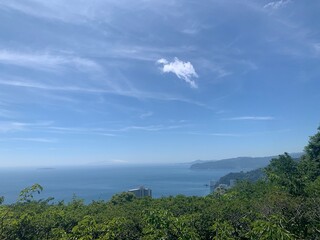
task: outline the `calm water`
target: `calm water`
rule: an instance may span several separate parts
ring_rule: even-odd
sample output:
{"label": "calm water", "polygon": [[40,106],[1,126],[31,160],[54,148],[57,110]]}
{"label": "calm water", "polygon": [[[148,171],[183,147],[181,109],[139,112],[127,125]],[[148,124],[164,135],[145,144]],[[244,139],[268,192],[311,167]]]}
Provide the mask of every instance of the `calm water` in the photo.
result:
{"label": "calm water", "polygon": [[89,203],[93,200],[109,200],[114,194],[138,187],[142,185],[152,189],[154,197],[168,196],[181,194],[189,196],[195,195],[202,196],[209,194],[209,188],[205,186],[211,180],[217,180],[222,176],[231,171],[228,170],[208,171],[191,171],[187,165],[168,165],[148,166],[142,165],[140,166],[126,166],[72,167],[65,167],[50,169],[38,169],[34,168],[22,169],[0,169],[0,196],[4,196],[7,204],[15,202],[17,200],[20,190],[37,182],[44,187],[44,191],[40,194],[41,198],[54,197],[56,201],[61,200],[70,201],[74,194]]}

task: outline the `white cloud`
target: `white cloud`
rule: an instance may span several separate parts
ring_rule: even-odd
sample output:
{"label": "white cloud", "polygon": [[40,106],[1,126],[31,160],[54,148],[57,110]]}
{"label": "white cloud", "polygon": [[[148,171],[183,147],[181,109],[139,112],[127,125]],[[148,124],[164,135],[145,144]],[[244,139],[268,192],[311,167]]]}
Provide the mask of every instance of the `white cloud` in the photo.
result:
{"label": "white cloud", "polygon": [[274,120],[274,117],[268,116],[241,116],[243,117],[238,117],[228,118],[222,119],[225,120],[236,120],[234,121],[241,120],[239,121],[244,120],[248,120],[259,121],[270,120]]}
{"label": "white cloud", "polygon": [[53,71],[61,69],[67,65],[75,67],[80,70],[95,70],[99,69],[99,65],[91,60],[75,56],[65,55],[54,55],[46,53],[26,53],[4,50],[0,50],[0,64],[7,64],[36,69]]}
{"label": "white cloud", "polygon": [[116,137],[120,135],[114,134],[115,133],[121,133],[133,131],[157,132],[159,131],[172,130],[186,127],[188,125],[153,125],[141,126],[137,126],[133,125],[135,126],[127,126],[120,128],[108,128],[110,129],[102,128],[79,128],[65,127],[49,126],[41,128],[40,130],[47,132],[55,133],[68,134],[77,134],[98,135],[112,137]]}
{"label": "white cloud", "polygon": [[150,92],[142,91],[134,89],[125,89],[109,88],[99,87],[101,88],[93,87],[81,87],[73,85],[55,85],[49,84],[33,81],[29,79],[20,78],[16,79],[2,79],[0,76],[0,85],[10,86],[14,87],[23,88],[27,88],[43,90],[51,91],[74,92],[84,93],[91,94],[101,93],[113,95],[123,96],[130,97],[138,99],[147,99],[165,101],[169,101],[180,102],[193,105],[210,110],[214,110],[214,108],[204,103],[193,100],[179,96],[172,95],[168,95],[167,93],[154,92]]}
{"label": "white cloud", "polygon": [[16,122],[0,122],[0,132],[6,132],[19,131],[24,129],[25,125],[24,123]]}
{"label": "white cloud", "polygon": [[144,119],[152,116],[153,114],[153,112],[149,111],[148,112],[142,113],[140,116],[141,119]]}
{"label": "white cloud", "polygon": [[21,141],[32,142],[47,143],[52,143],[56,142],[56,139],[46,138],[11,138],[6,140]]}
{"label": "white cloud", "polygon": [[208,135],[212,136],[223,137],[240,137],[243,135],[232,133],[211,133]]}
{"label": "white cloud", "polygon": [[197,78],[198,76],[193,66],[190,62],[185,62],[181,61],[177,58],[174,58],[174,62],[170,62],[163,58],[162,58],[157,61],[158,64],[163,64],[162,72],[167,73],[171,72],[175,74],[178,78],[182,79],[188,83],[193,88],[197,88],[197,84],[196,83],[192,78]]}
{"label": "white cloud", "polygon": [[162,58],[158,60],[157,63],[160,64],[168,64],[168,61],[166,59]]}
{"label": "white cloud", "polygon": [[118,136],[112,133],[109,133],[110,130],[102,128],[81,128],[74,127],[76,128],[70,127],[59,127],[54,126],[50,127],[47,127],[42,129],[42,130],[55,133],[68,134],[76,134],[93,135],[97,135],[111,137],[115,137]]}
{"label": "white cloud", "polygon": [[[16,112],[15,114],[14,112],[9,110],[3,109],[0,109],[0,117],[7,118],[11,118],[15,116],[16,116]],[[1,105],[0,107],[1,108]]]}
{"label": "white cloud", "polygon": [[243,134],[233,133],[211,133],[195,132],[188,132],[187,134],[195,135],[204,136],[208,136],[223,137],[240,137],[244,136]]}
{"label": "white cloud", "polygon": [[9,132],[24,131],[33,128],[37,128],[50,125],[53,122],[40,122],[32,123],[18,122],[12,121],[14,122],[4,121],[2,122],[0,122],[0,133],[2,132],[4,133]]}
{"label": "white cloud", "polygon": [[314,45],[313,43],[314,50],[315,48],[316,53],[320,53],[320,43],[316,43]]}
{"label": "white cloud", "polygon": [[129,161],[121,159],[112,159],[111,162],[115,164],[125,164],[129,163]]}
{"label": "white cloud", "polygon": [[262,8],[276,10],[283,7],[291,2],[291,0],[281,0],[279,1],[274,1],[267,3],[269,4],[264,5],[264,7]]}
{"label": "white cloud", "polygon": [[[66,22],[77,23],[82,23],[92,19],[94,19],[94,15],[95,11],[90,11],[90,5],[84,3],[84,1],[76,0],[78,1],[63,1],[59,0],[55,1],[45,1],[37,0],[21,1],[11,0],[7,1],[5,0],[0,2],[0,8],[8,9],[16,11],[35,17],[44,19],[55,20]],[[99,9],[100,5],[98,3],[95,9]]]}
{"label": "white cloud", "polygon": [[129,162],[129,161],[122,159],[112,159],[108,160],[104,160],[92,162],[87,163],[90,165],[106,165],[113,164],[111,165],[117,164],[121,165],[122,164],[128,164]]}
{"label": "white cloud", "polygon": [[125,127],[121,129],[113,130],[112,131],[122,132],[133,131],[157,131],[168,130],[182,128],[186,126],[182,125],[173,125],[169,126],[159,125],[151,125],[147,126],[131,126]]}

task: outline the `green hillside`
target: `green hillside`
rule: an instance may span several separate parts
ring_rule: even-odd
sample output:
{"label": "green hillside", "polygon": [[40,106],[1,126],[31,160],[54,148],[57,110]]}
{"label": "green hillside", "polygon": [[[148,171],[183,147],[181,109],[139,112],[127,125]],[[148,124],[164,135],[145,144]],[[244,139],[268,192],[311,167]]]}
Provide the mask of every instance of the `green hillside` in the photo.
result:
{"label": "green hillside", "polygon": [[258,168],[260,169],[257,169],[245,172],[241,171],[242,172],[232,172],[222,177],[216,182],[215,187],[216,187],[221,184],[224,184],[229,185],[232,180],[236,181],[237,182],[242,181],[255,182],[259,180],[261,180],[265,178],[265,174],[263,170],[264,169]]}

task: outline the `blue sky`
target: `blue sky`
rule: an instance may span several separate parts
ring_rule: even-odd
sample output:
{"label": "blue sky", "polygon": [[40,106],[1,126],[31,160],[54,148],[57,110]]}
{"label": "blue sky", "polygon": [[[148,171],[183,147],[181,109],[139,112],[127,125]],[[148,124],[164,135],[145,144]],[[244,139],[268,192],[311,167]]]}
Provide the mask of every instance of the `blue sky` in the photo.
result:
{"label": "blue sky", "polygon": [[320,123],[320,26],[320,1],[281,0],[277,1],[247,0],[224,1],[220,0],[138,0],[134,1],[124,0],[57,0],[53,1],[33,0],[1,0],[0,8],[0,166],[32,166],[102,164],[189,162],[198,159],[217,159],[240,156],[263,156],[302,151],[310,135],[314,134]]}

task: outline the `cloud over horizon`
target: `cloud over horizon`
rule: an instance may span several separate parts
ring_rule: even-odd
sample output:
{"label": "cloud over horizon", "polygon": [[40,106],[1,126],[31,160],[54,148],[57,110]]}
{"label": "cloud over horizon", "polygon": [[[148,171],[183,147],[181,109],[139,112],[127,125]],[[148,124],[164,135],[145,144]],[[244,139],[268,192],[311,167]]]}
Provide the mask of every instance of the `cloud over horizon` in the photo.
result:
{"label": "cloud over horizon", "polygon": [[163,65],[163,68],[161,70],[165,73],[173,72],[178,78],[183,80],[189,84],[191,88],[196,88],[198,87],[196,83],[192,78],[198,78],[198,74],[196,72],[193,66],[190,62],[184,62],[175,57],[173,62],[169,62],[169,61],[163,58],[157,60],[157,63]]}

